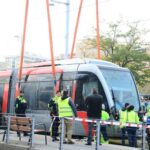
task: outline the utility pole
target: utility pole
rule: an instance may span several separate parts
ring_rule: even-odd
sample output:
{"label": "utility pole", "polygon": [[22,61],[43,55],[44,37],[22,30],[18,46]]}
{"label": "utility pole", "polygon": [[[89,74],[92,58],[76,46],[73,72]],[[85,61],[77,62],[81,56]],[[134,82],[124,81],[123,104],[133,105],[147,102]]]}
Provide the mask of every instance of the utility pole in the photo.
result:
{"label": "utility pole", "polygon": [[65,36],[66,40],[65,45],[65,57],[67,60],[69,53],[69,30],[70,16],[70,0],[66,0],[66,2],[63,2],[55,0],[51,0],[52,3],[49,5],[53,6],[56,4],[54,3],[66,5],[66,31]]}
{"label": "utility pole", "polygon": [[67,59],[68,58],[69,46],[69,27],[70,15],[69,17],[70,11],[70,0],[67,0],[66,5],[66,46],[65,51],[66,49],[65,54],[65,58]]}

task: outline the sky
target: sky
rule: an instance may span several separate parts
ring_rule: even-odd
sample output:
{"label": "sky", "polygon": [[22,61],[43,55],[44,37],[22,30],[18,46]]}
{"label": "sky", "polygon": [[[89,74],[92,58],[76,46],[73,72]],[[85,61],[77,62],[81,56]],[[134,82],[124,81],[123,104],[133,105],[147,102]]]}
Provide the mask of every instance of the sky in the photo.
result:
{"label": "sky", "polygon": [[[0,60],[6,56],[20,54],[22,40],[25,9],[25,0],[0,0]],[[129,22],[133,22],[139,20],[141,21],[141,27],[143,28],[150,29],[150,14],[149,12],[150,0],[99,0],[99,11],[100,27],[100,31],[105,30],[106,25],[111,22],[115,22],[121,18],[128,20]],[[29,10],[27,28],[26,41],[25,48],[25,52],[33,53],[50,59],[50,50],[49,43],[48,28],[46,6],[46,0],[29,0]],[[54,51],[55,56],[65,53],[66,31],[66,5],[62,4],[55,3],[54,6],[50,6],[52,26],[52,30]],[[95,4],[95,0],[83,0],[83,6],[80,19],[76,41],[80,41],[85,37],[89,36],[93,34],[93,30],[96,26]],[[70,15],[69,24],[69,52],[71,49],[73,39],[74,31],[80,0],[70,0],[70,10],[69,17]],[[68,0],[56,0],[61,2],[65,2]],[[149,38],[145,40],[150,41]],[[51,3],[51,0],[48,1]]]}

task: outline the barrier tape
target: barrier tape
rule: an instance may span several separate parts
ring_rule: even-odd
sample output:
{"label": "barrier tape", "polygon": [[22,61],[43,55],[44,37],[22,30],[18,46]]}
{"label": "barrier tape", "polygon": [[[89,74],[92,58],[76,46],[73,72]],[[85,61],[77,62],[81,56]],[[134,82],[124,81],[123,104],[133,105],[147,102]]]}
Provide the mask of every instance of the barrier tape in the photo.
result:
{"label": "barrier tape", "polygon": [[[125,123],[114,121],[101,121],[97,119],[97,120],[81,118],[76,118],[72,117],[74,118],[68,117],[64,117],[67,119],[72,120],[76,121],[74,120],[79,121],[89,122],[96,123],[98,121],[100,121],[100,124],[103,125],[119,126],[133,127],[142,128],[142,124],[127,123]],[[150,128],[150,125],[144,125],[145,128]]]}
{"label": "barrier tape", "polygon": [[[70,117],[64,117],[67,119],[75,121],[81,121],[88,122],[97,123],[95,122],[100,121],[100,124],[103,125],[119,126],[133,127],[142,128],[142,123],[140,124],[128,123],[124,123],[116,121],[103,121],[96,119],[95,120],[93,119],[80,118]],[[150,125],[148,125],[144,124],[145,129],[146,128],[150,128]],[[5,116],[6,115],[11,115],[13,114],[1,113],[0,114],[1,114]],[[55,116],[55,118],[57,117],[60,118],[58,116]]]}

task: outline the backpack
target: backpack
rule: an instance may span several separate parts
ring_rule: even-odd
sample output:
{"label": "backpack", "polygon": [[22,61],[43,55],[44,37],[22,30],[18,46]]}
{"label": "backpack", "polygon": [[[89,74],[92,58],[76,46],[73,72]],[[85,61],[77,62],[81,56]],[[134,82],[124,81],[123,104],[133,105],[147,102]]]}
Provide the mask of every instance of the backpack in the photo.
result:
{"label": "backpack", "polygon": [[148,116],[147,119],[147,125],[150,125],[150,116]]}

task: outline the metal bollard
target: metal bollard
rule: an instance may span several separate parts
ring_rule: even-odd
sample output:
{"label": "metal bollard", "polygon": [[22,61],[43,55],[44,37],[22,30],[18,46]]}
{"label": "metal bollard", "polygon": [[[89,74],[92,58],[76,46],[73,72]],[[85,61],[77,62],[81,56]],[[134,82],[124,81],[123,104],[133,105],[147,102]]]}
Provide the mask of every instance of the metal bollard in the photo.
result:
{"label": "metal bollard", "polygon": [[31,138],[32,136],[31,141],[31,147],[33,147],[34,143],[34,135],[35,123],[35,118],[32,118],[32,129]]}
{"label": "metal bollard", "polygon": [[146,140],[145,142],[146,133],[146,129],[144,121],[142,124],[142,146],[141,150],[145,150],[145,144]]}
{"label": "metal bollard", "polygon": [[9,141],[9,136],[10,132],[9,134],[10,129],[10,125],[11,121],[10,123],[11,117],[12,116],[8,115],[8,119],[7,122],[8,120],[7,125],[6,138],[6,143],[10,142]]}
{"label": "metal bollard", "polygon": [[98,150],[99,150],[100,136],[100,120],[97,120],[96,125],[97,129],[96,130],[96,145],[95,149]]}
{"label": "metal bollard", "polygon": [[61,128],[60,141],[59,150],[63,150],[63,145],[64,131],[64,118],[61,118]]}

